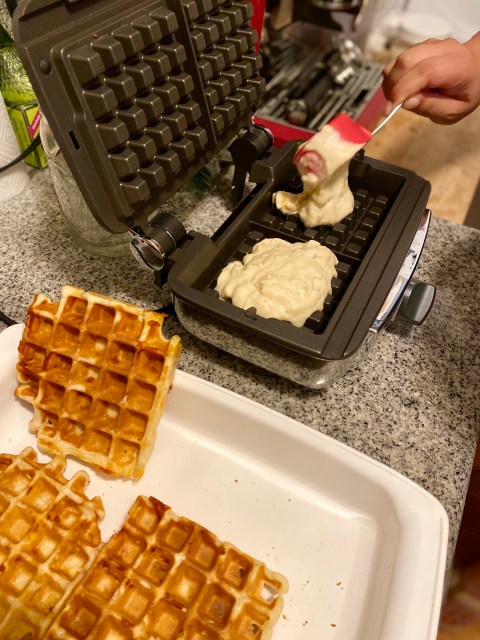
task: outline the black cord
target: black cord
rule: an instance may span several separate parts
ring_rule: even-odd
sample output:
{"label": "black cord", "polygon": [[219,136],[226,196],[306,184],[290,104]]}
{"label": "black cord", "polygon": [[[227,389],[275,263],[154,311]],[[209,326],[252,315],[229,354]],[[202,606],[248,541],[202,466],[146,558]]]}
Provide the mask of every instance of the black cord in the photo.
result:
{"label": "black cord", "polygon": [[11,326],[16,324],[18,323],[7,316],[1,311],[0,312],[0,320],[8,326]]}
{"label": "black cord", "polygon": [[157,313],[163,313],[167,315],[173,315],[175,312],[175,308],[173,303],[167,303],[164,307],[158,308],[153,310]]}
{"label": "black cord", "polygon": [[31,143],[18,157],[13,160],[8,164],[0,168],[0,173],[7,170],[19,162],[23,160],[39,146],[42,141],[38,135]]}

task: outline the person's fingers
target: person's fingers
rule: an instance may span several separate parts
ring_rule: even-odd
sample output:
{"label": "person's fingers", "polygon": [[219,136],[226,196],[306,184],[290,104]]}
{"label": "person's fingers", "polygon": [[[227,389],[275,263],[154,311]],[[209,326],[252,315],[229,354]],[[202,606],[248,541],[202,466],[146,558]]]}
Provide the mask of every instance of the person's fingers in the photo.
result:
{"label": "person's fingers", "polygon": [[427,117],[434,122],[438,124],[453,124],[465,116],[470,111],[474,109],[472,108],[466,111],[465,104],[441,94],[426,91],[418,94],[404,103],[404,107],[419,115]]}
{"label": "person's fingers", "polygon": [[424,59],[435,56],[450,54],[462,48],[462,45],[456,40],[452,38],[448,38],[443,40],[438,40],[432,38],[412,46],[407,49],[398,56],[391,62],[398,63],[398,66],[402,66],[409,68]]}
{"label": "person's fingers", "polygon": [[452,56],[461,46],[455,39],[448,39],[440,41],[432,39],[412,47],[393,60],[385,67],[383,72],[384,78],[382,85],[385,95],[389,101],[398,103],[403,101],[415,93],[405,94],[406,81],[404,77],[408,76],[410,83],[413,76],[407,74],[417,74],[420,70],[423,75],[418,77],[417,87],[415,92],[422,89],[421,82],[425,80],[425,75],[429,70],[439,63],[438,59],[444,56]]}
{"label": "person's fingers", "polygon": [[393,85],[389,87],[388,82],[384,87],[384,92],[388,100],[396,104],[403,102],[423,91],[428,90],[438,90],[447,94],[454,91],[459,84],[460,76],[458,64],[454,62],[449,54],[423,59],[413,67],[405,71]]}
{"label": "person's fingers", "polygon": [[387,101],[384,106],[383,111],[383,115],[386,117],[390,114],[393,109],[394,106],[392,102],[391,101]]}
{"label": "person's fingers", "polygon": [[396,104],[403,104],[405,109],[428,117],[435,122],[444,124],[456,122],[473,111],[480,103],[480,78],[478,74],[478,63],[480,52],[470,41],[463,45],[452,38],[440,41],[434,40],[426,41],[412,47],[384,67],[382,87],[387,101],[384,111],[387,115]]}
{"label": "person's fingers", "polygon": [[403,107],[404,109],[413,111],[417,108],[418,108],[421,102],[421,97],[417,95],[409,98],[403,102]]}
{"label": "person's fingers", "polygon": [[386,64],[382,72],[384,77],[389,76],[394,68],[400,73],[414,66],[420,61],[433,56],[451,53],[453,49],[458,47],[459,43],[453,39],[439,40],[433,38],[414,45]]}
{"label": "person's fingers", "polygon": [[384,67],[382,71],[382,74],[384,78],[389,76],[396,62],[397,58],[394,58],[388,62]]}
{"label": "person's fingers", "polygon": [[[414,111],[419,105],[422,99],[418,96],[413,96],[402,103],[402,108],[409,110]],[[391,112],[396,105],[392,101],[387,101],[384,106],[383,113],[386,118]]]}

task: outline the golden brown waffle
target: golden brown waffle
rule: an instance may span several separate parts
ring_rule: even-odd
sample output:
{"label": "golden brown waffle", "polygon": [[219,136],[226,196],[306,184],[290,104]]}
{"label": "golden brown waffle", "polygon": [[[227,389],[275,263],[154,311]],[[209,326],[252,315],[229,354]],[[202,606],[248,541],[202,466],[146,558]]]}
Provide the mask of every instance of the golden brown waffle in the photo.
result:
{"label": "golden brown waffle", "polygon": [[130,640],[134,639],[193,640],[268,640],[283,607],[282,595],[288,588],[286,577],[268,570],[264,564],[243,553],[229,543],[221,542],[210,532],[193,521],[177,515],[168,507],[156,499],[139,496],[130,510],[123,526],[104,546],[46,635],[47,640]]}
{"label": "golden brown waffle", "polygon": [[37,433],[39,450],[51,454],[72,455],[111,475],[141,478],[154,445],[157,426],[164,409],[167,393],[172,385],[181,346],[178,335],[166,340],[161,333],[164,315],[77,288],[64,286],[59,304],[42,294],[36,295],[29,308],[25,327],[19,350],[17,396],[33,404],[36,414],[29,427]]}
{"label": "golden brown waffle", "polygon": [[104,514],[101,498],[88,499],[84,492],[89,482],[88,475],[82,471],[69,480],[64,478],[65,458],[58,456],[46,464],[38,463],[35,451],[30,447],[18,455],[0,454],[0,637],[4,640],[22,640],[26,637],[36,640],[42,637],[54,618],[62,608],[70,589],[78,582],[93,560],[101,543],[99,524]]}

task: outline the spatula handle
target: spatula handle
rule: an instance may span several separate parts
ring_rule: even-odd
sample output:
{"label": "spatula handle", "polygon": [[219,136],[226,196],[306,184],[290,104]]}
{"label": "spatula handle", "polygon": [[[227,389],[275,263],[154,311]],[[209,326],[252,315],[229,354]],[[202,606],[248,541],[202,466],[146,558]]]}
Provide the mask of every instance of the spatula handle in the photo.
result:
{"label": "spatula handle", "polygon": [[373,136],[379,132],[380,130],[394,115],[402,106],[403,103],[401,103],[394,107],[394,108],[386,118],[373,130],[372,135]]}

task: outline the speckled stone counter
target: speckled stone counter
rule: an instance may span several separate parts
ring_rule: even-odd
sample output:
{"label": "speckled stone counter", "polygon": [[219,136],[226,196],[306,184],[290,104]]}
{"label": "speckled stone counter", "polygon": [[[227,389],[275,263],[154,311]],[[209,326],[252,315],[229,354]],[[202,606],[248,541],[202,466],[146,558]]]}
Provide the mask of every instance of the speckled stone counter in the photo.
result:
{"label": "speckled stone counter", "polygon": [[[422,327],[397,326],[383,333],[363,362],[327,390],[309,391],[232,357],[188,335],[175,318],[170,317],[165,324],[165,334],[179,333],[184,346],[179,367],[183,370],[260,402],[353,447],[409,477],[437,497],[447,510],[450,523],[450,560],[456,541],[480,425],[480,378],[479,319],[480,231],[433,218],[426,246],[416,276],[438,287],[436,301],[429,317]],[[155,287],[151,273],[143,269],[131,255],[116,259],[93,257],[84,253],[68,235],[48,171],[32,173],[30,188],[16,200],[0,204],[1,251],[0,272],[1,310],[17,321],[22,322],[33,294],[40,291],[58,299],[62,284],[70,284],[96,291],[151,308],[162,307],[170,301],[169,292]],[[207,199],[190,187],[167,203],[166,210],[177,213],[186,227],[210,234],[227,215],[226,200],[228,186],[226,177]]]}

